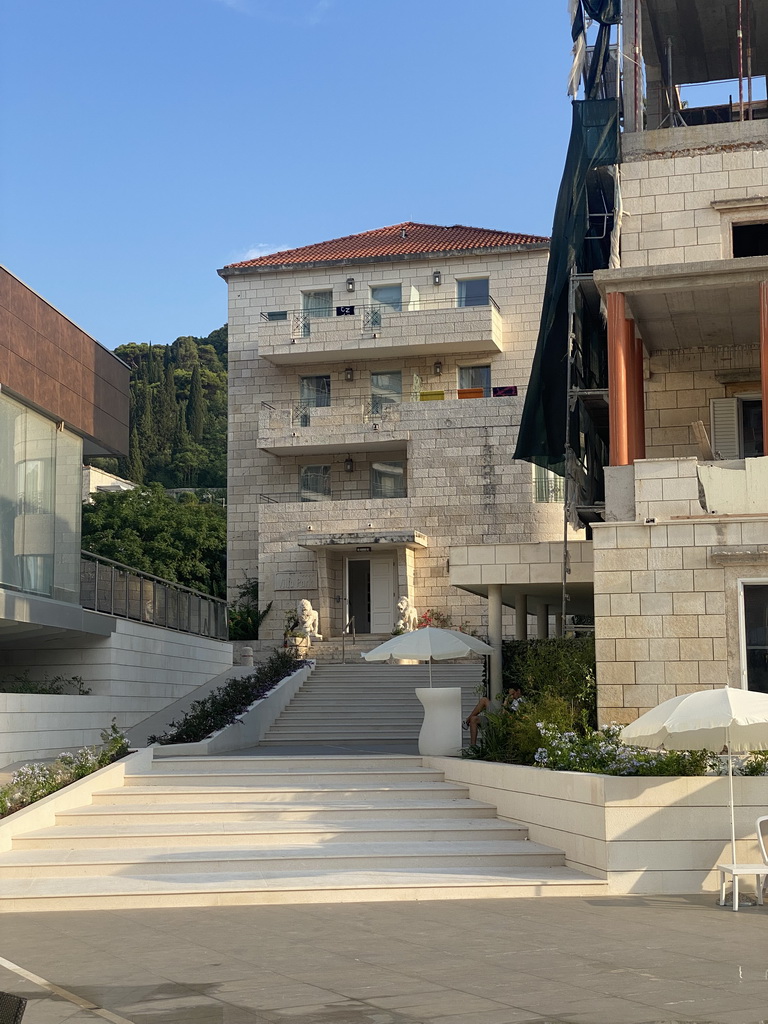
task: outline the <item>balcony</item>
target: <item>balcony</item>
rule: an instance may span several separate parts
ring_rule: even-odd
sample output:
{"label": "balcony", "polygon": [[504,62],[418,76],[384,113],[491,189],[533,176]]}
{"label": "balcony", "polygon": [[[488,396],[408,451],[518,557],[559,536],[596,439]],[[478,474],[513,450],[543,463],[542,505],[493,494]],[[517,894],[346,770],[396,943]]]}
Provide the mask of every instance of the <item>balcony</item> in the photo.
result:
{"label": "balcony", "polygon": [[308,311],[262,312],[258,335],[258,355],[274,364],[301,363],[325,363],[377,356],[386,358],[418,355],[418,351],[469,354],[491,353],[503,350],[503,321],[498,305],[491,297],[486,305],[458,305],[458,298],[445,296],[435,299],[419,299],[405,304],[402,310],[375,304],[355,304]]}

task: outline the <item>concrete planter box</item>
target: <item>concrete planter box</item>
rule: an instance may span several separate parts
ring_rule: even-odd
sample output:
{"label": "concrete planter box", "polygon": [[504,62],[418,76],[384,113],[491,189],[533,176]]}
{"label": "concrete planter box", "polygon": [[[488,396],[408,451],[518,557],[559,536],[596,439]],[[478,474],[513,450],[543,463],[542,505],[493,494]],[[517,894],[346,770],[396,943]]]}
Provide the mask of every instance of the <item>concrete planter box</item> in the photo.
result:
{"label": "concrete planter box", "polygon": [[168,757],[215,755],[236,750],[248,749],[258,744],[314,669],[316,663],[311,661],[279,682],[271,692],[257,701],[234,722],[205,739],[195,743],[153,745],[154,758]]}
{"label": "concrete planter box", "polygon": [[[530,840],[564,849],[569,866],[606,880],[614,893],[687,894],[718,890],[717,862],[730,859],[730,834],[727,777],[625,778],[582,773],[556,772],[538,768],[429,756],[426,765],[444,771],[446,780],[468,784],[471,798],[494,804],[501,816],[528,825]],[[761,863],[755,832],[755,818],[768,812],[768,777],[735,778],[737,854],[740,862]]]}

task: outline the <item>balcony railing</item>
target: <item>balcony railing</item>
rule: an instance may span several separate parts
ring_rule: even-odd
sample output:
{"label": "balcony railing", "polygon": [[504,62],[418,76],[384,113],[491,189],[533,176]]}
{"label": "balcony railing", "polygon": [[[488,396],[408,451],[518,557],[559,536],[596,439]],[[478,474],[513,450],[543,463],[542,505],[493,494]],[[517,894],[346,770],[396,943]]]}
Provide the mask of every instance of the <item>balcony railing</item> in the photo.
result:
{"label": "balcony railing", "polygon": [[86,609],[200,636],[221,640],[228,640],[228,625],[227,606],[225,601],[121,564],[86,551],[81,551],[81,606]]}
{"label": "balcony railing", "polygon": [[316,492],[301,492],[295,488],[285,492],[261,493],[257,497],[260,503],[269,505],[291,503],[298,503],[309,506],[319,503],[324,503],[341,501],[350,502],[379,500],[390,501],[408,498],[407,492],[388,495],[380,493],[374,494],[372,490],[364,492],[351,493],[341,488],[335,487],[323,494]]}
{"label": "balcony railing", "polygon": [[263,310],[260,314],[261,319],[272,324],[287,322],[292,340],[311,336],[313,321],[326,322],[331,319],[346,322],[348,326],[364,333],[381,329],[389,315],[396,316],[401,313],[417,313],[423,311],[462,309],[473,309],[490,307],[500,314],[499,306],[491,296],[484,302],[467,303],[456,297],[450,298],[441,296],[433,298],[419,298],[392,305],[377,303],[353,304],[322,307],[310,310],[302,309],[276,312]]}

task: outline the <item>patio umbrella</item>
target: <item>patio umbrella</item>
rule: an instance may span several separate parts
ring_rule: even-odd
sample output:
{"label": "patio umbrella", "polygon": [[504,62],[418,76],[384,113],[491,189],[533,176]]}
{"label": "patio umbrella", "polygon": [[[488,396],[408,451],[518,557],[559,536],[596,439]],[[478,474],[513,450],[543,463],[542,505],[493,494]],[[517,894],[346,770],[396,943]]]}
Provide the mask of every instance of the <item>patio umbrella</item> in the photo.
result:
{"label": "patio umbrella", "polygon": [[734,752],[746,752],[768,748],[768,694],[727,686],[720,689],[702,691],[676,697],[666,701],[646,713],[622,730],[621,739],[626,744],[651,748],[663,747],[676,750],[704,749],[719,753],[727,747],[728,763],[732,861],[736,864],[736,851],[732,757]]}
{"label": "patio umbrella", "polygon": [[455,630],[432,627],[425,627],[398,635],[384,642],[372,650],[361,655],[367,661],[375,662],[396,659],[411,659],[429,662],[429,682],[432,687],[432,660],[448,660],[465,657],[471,653],[488,654],[494,653],[489,645],[470,635]]}

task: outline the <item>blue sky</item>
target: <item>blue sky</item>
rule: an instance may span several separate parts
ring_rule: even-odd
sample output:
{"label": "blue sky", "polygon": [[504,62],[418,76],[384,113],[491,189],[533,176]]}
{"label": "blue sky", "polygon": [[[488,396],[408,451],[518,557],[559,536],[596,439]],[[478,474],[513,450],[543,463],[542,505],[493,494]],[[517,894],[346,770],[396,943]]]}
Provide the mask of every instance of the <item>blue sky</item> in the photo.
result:
{"label": "blue sky", "polygon": [[0,196],[0,262],[110,348],[130,341],[168,343],[181,334],[205,335],[226,321],[226,289],[215,269],[238,259],[408,220],[549,234],[571,117],[565,90],[571,53],[566,0],[387,0],[4,0],[0,12]]}

